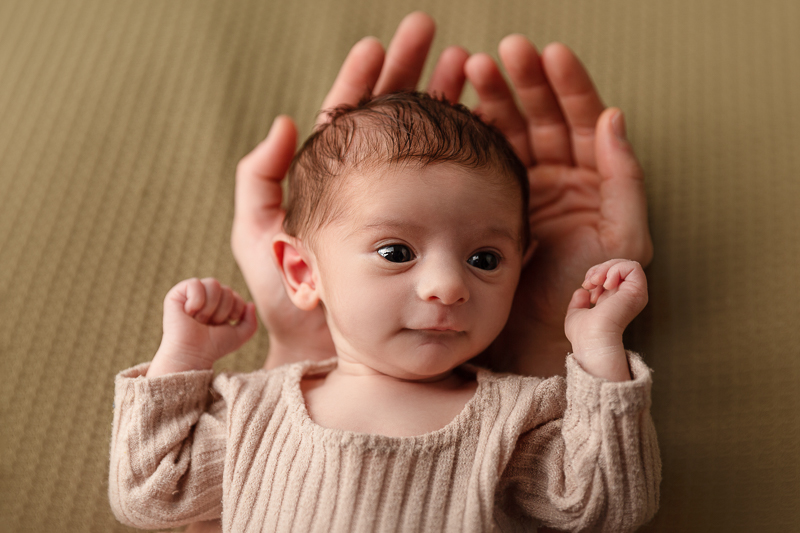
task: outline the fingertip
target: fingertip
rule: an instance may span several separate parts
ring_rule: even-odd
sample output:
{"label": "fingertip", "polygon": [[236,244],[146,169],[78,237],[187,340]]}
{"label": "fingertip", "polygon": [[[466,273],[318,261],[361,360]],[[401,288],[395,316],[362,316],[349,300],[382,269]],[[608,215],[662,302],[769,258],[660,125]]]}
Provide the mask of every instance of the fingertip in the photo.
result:
{"label": "fingertip", "polygon": [[627,144],[627,134],[624,113],[620,110],[616,108],[612,108],[613,116],[612,114],[610,120],[613,133],[621,143]]}
{"label": "fingertip", "polygon": [[458,45],[451,45],[444,49],[440,55],[439,59],[439,63],[446,62],[449,64],[459,64],[463,66],[469,59],[471,55],[467,49]]}
{"label": "fingertip", "polygon": [[275,117],[265,138],[249,153],[241,159],[237,167],[236,177],[237,181],[237,200],[250,199],[254,196],[253,183],[259,183],[259,179],[253,181],[253,178],[265,178],[282,180],[293,156],[297,143],[297,129],[293,119],[289,115],[282,114]]}
{"label": "fingertip", "polygon": [[577,82],[581,86],[591,83],[585,68],[573,51],[561,42],[554,42],[548,44],[542,51],[541,57],[548,78],[553,82],[571,85]]}
{"label": "fingertip", "polygon": [[451,102],[458,102],[462,93],[466,77],[464,67],[470,56],[469,52],[462,47],[454,45],[448,47],[440,54],[428,85],[427,92],[432,95],[440,96]]}
{"label": "fingertip", "polygon": [[257,329],[258,325],[255,304],[251,302],[247,302],[243,315],[242,322],[248,325],[248,327],[254,331]]}
{"label": "fingertip", "polygon": [[508,52],[526,48],[536,48],[533,44],[525,35],[518,33],[514,33],[508,35],[501,40],[498,46],[498,50],[501,56]]}
{"label": "fingertip", "polygon": [[595,304],[598,302],[599,298],[603,293],[604,289],[602,285],[596,285],[590,292],[590,299],[589,299],[591,304]]}
{"label": "fingertip", "polygon": [[590,292],[584,289],[580,288],[574,291],[567,309],[582,309],[590,307]]}
{"label": "fingertip", "polygon": [[197,313],[202,308],[205,303],[205,291],[199,279],[197,278],[192,278],[187,280],[186,289],[186,300],[184,304],[184,310],[187,315],[194,317]]}
{"label": "fingertip", "polygon": [[410,26],[431,33],[435,32],[436,25],[434,19],[424,11],[418,10],[410,13],[403,18],[398,26],[398,33],[402,27],[404,29]]}
{"label": "fingertip", "polygon": [[470,70],[490,68],[493,66],[496,66],[493,58],[488,54],[484,52],[478,52],[469,56],[466,62],[465,67],[466,70]]}
{"label": "fingertip", "polygon": [[355,43],[348,54],[345,62],[352,61],[359,63],[361,65],[368,65],[367,70],[371,70],[375,68],[379,69],[383,62],[385,55],[385,50],[382,43],[377,37],[372,36],[368,36],[361,39]]}
{"label": "fingertip", "polygon": [[562,57],[566,55],[574,55],[572,51],[569,47],[562,43],[558,41],[554,41],[546,45],[542,51],[542,55],[545,56],[546,55],[551,58]]}
{"label": "fingertip", "polygon": [[625,115],[619,108],[613,107],[603,111],[598,120],[597,126],[596,149],[598,169],[602,177],[606,178],[619,176],[639,181],[644,180],[644,174],[628,139],[627,130],[627,121]]}
{"label": "fingertip", "polygon": [[481,52],[470,55],[464,65],[464,73],[478,93],[487,91],[496,91],[501,80],[499,68],[493,58],[488,54]]}
{"label": "fingertip", "polygon": [[266,143],[270,141],[274,136],[279,134],[284,129],[284,134],[289,133],[296,137],[297,129],[294,120],[289,115],[283,114],[279,114],[274,120],[267,136],[263,142]]}
{"label": "fingertip", "polygon": [[373,36],[366,36],[358,40],[353,46],[352,50],[358,48],[369,48],[380,47],[383,51],[383,46],[381,42],[377,37]]}

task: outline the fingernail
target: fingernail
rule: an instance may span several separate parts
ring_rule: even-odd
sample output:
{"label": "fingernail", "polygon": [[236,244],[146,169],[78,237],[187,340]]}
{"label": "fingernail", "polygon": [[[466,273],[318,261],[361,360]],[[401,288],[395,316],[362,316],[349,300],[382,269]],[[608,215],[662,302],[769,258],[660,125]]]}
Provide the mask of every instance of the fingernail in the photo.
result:
{"label": "fingernail", "polygon": [[618,111],[611,120],[612,126],[614,133],[619,141],[623,143],[627,143],[626,128],[624,116],[622,111]]}

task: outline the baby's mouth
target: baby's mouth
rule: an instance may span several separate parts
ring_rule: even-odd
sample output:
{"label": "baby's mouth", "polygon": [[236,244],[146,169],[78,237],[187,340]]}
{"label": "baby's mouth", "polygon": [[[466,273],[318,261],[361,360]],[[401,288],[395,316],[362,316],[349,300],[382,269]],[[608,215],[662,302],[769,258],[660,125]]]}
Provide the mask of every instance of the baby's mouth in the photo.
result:
{"label": "baby's mouth", "polygon": [[464,331],[454,327],[442,326],[432,326],[434,327],[411,328],[407,328],[411,331],[419,332],[428,334],[441,335],[456,335],[464,333]]}

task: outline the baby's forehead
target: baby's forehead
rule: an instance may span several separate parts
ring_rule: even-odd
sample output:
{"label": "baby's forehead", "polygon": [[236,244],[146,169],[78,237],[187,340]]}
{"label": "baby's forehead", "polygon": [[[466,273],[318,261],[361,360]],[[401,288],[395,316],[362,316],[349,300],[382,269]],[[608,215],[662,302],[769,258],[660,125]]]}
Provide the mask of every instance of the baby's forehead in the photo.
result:
{"label": "baby's forehead", "polygon": [[359,198],[368,200],[370,195],[402,189],[405,194],[417,194],[422,197],[426,194],[425,189],[402,188],[406,180],[419,178],[434,187],[446,188],[460,185],[489,192],[492,199],[516,202],[522,198],[522,192],[515,178],[499,168],[488,167],[472,168],[454,163],[444,162],[431,164],[415,161],[405,161],[398,163],[375,163],[361,166],[344,172],[338,180],[338,187],[332,191],[331,201],[344,202]]}
{"label": "baby's forehead", "polygon": [[[412,218],[410,223],[417,222],[421,225],[431,219],[430,214],[448,210],[461,213],[466,218],[518,219],[522,213],[522,192],[513,177],[504,176],[499,172],[490,168],[475,169],[449,163],[439,163],[432,165],[406,163],[401,165],[383,165],[357,169],[343,177],[329,199],[333,215],[333,220],[358,225],[377,223],[382,220],[396,220]],[[414,214],[425,214],[428,218],[413,221]],[[472,206],[472,210],[456,209],[462,207],[455,204],[468,204]]]}

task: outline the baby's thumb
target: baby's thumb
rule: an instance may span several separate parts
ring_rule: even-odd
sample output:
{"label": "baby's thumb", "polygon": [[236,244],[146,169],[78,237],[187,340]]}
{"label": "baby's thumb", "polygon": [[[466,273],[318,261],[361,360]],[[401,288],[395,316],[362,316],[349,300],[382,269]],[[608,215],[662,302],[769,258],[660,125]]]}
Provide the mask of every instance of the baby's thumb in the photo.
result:
{"label": "baby's thumb", "polygon": [[231,325],[233,329],[234,336],[238,345],[237,348],[249,340],[255,333],[258,328],[258,320],[256,317],[256,307],[253,301],[245,304],[241,319],[237,322]]}
{"label": "baby's thumb", "polygon": [[237,348],[245,343],[254,335],[258,328],[255,304],[251,302],[245,305],[245,310],[240,321],[233,327],[236,339],[238,345]]}
{"label": "baby's thumb", "polygon": [[222,357],[237,350],[242,346],[253,336],[257,329],[257,321],[255,307],[254,303],[247,303],[241,318],[237,323],[226,323],[216,326],[210,326],[210,332],[217,350],[220,352],[218,357]]}

